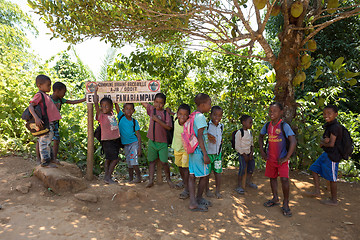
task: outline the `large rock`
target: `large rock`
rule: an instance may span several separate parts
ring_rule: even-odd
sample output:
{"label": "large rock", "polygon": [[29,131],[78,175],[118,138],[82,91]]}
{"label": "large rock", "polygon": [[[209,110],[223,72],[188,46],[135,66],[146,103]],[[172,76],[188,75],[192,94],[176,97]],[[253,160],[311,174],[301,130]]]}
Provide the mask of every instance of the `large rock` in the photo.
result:
{"label": "large rock", "polygon": [[59,166],[56,168],[46,168],[39,166],[36,167],[34,171],[34,175],[40,179],[44,183],[45,187],[50,188],[56,193],[60,193],[69,192],[75,193],[83,190],[87,188],[87,184],[82,176],[81,170],[74,164],[69,163],[65,162],[61,162],[63,166]]}

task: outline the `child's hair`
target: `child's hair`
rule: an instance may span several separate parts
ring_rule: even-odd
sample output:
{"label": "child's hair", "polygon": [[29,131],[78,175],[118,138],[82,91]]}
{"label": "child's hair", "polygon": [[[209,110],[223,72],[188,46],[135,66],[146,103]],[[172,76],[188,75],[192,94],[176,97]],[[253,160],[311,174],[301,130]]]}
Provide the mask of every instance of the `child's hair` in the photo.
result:
{"label": "child's hair", "polygon": [[53,87],[53,92],[62,90],[66,90],[66,85],[61,82],[56,82],[54,83],[52,89]]}
{"label": "child's hair", "polygon": [[277,106],[282,112],[283,110],[284,109],[282,104],[278,102],[273,102],[269,105],[272,106]]}
{"label": "child's hair", "polygon": [[109,98],[105,97],[101,99],[100,104],[100,105],[105,102],[108,102],[112,107],[113,103],[112,100]]}
{"label": "child's hair", "polygon": [[52,80],[47,76],[45,75],[40,74],[42,75],[38,75],[36,78],[36,85],[44,84],[45,82],[50,81]]}
{"label": "child's hair", "polygon": [[336,113],[338,113],[338,109],[337,106],[330,104],[326,106],[325,105],[324,109],[331,109]]}
{"label": "child's hair", "polygon": [[247,121],[250,117],[251,119],[251,116],[247,115],[242,115],[240,119],[240,121],[243,125],[243,122]]}
{"label": "child's hair", "polygon": [[165,94],[161,93],[158,93],[156,94],[154,99],[159,98],[163,99],[165,104],[166,102],[166,98]]}
{"label": "child's hair", "polygon": [[201,104],[205,103],[210,99],[211,99],[209,95],[204,93],[200,93],[196,95],[194,101],[197,106],[199,106]]}
{"label": "child's hair", "polygon": [[124,103],[123,106],[124,109],[126,105],[131,105],[134,110],[135,108],[134,103]]}
{"label": "child's hair", "polygon": [[191,109],[189,105],[187,104],[183,104],[185,103],[182,104],[179,106],[177,111],[181,110],[182,109],[188,111],[188,112],[190,116],[191,110]]}
{"label": "child's hair", "polygon": [[210,115],[214,112],[218,110],[224,111],[223,110],[220,106],[216,105],[217,106],[212,106]]}

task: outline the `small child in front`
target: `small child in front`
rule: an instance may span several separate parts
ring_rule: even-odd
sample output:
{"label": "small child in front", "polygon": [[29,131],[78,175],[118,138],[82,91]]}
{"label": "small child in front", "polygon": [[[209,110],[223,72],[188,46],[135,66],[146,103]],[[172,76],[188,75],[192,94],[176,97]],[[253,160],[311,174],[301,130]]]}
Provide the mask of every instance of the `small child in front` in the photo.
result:
{"label": "small child in front", "polygon": [[334,206],[338,205],[337,194],[337,187],[336,183],[337,179],[338,167],[339,163],[342,158],[337,147],[341,146],[342,132],[342,128],[336,119],[338,115],[338,110],[336,106],[332,105],[327,105],[323,110],[323,116],[326,122],[324,126],[325,130],[323,136],[323,138],[320,143],[320,146],[324,151],[314,163],[310,166],[309,170],[311,170],[314,181],[315,191],[308,194],[312,196],[319,197],[322,195],[320,193],[319,174],[324,178],[330,182],[331,199],[320,201],[324,204]]}
{"label": "small child in front", "polygon": [[170,168],[168,162],[168,150],[167,135],[166,130],[171,130],[172,126],[172,123],[170,115],[167,111],[163,109],[166,102],[166,96],[162,93],[157,93],[155,96],[153,105],[146,103],[141,104],[147,109],[147,113],[150,117],[150,121],[147,136],[149,138],[148,143],[148,156],[147,156],[149,163],[149,183],[145,186],[148,188],[152,187],[154,184],[155,164],[157,159],[160,159],[160,161],[164,170],[168,185],[172,188],[176,187],[175,186],[170,177]]}
{"label": "small child in front", "polygon": [[[222,198],[220,191],[221,180],[222,166],[222,153],[221,155],[222,147],[222,137],[224,125],[220,122],[223,115],[223,109],[219,106],[212,106],[210,116],[211,119],[208,125],[208,140],[209,140],[207,152],[211,162],[210,165],[210,175],[212,171],[214,172],[216,188],[215,195],[218,198]],[[209,188],[209,177],[208,175],[206,186],[206,195],[211,198],[213,195]]]}
{"label": "small child in front", "polygon": [[184,190],[179,196],[180,199],[185,199],[189,198],[189,190],[188,186],[189,176],[189,156],[186,152],[183,145],[182,140],[182,136],[181,136],[184,127],[184,123],[188,120],[191,110],[189,104],[181,104],[178,108],[176,115],[176,119],[174,122],[174,130],[173,141],[171,146],[174,150],[175,163],[179,168],[180,174],[182,178],[184,185]]}
{"label": "small child in front", "polygon": [[43,115],[44,113],[44,104],[42,98],[44,95],[45,102],[47,109],[47,114],[49,122],[49,132],[45,135],[38,137],[39,150],[41,158],[41,167],[56,167],[56,165],[51,164],[52,157],[51,156],[51,142],[53,138],[54,134],[54,122],[58,121],[62,118],[56,106],[51,99],[49,95],[45,93],[50,92],[51,88],[51,81],[49,77],[45,75],[38,75],[36,78],[36,84],[39,90],[35,95],[31,101],[30,100],[29,110],[33,117],[34,117],[36,126],[41,127],[44,123],[36,113],[34,107],[39,104],[42,110]]}
{"label": "small child in front", "polygon": [[[119,125],[119,129],[121,138],[121,142],[124,146],[124,150],[127,164],[128,165],[129,181],[132,183],[140,183],[142,180],[139,167],[138,160],[138,156],[141,156],[141,137],[139,132],[140,128],[137,120],[131,117],[135,111],[134,103],[125,103],[121,112],[119,105],[115,102],[115,106],[118,113]],[[136,180],[134,180],[134,170],[136,174]]]}
{"label": "small child in front", "polygon": [[[266,162],[265,176],[269,177],[270,181],[273,198],[264,203],[264,207],[271,207],[279,205],[279,200],[277,188],[277,177],[279,176],[282,184],[283,196],[284,197],[282,209],[283,215],[288,217],[293,216],[289,207],[289,160],[296,147],[296,142],[295,135],[290,126],[285,122],[281,125],[283,121],[281,118],[283,113],[283,106],[279,103],[275,102],[271,104],[269,109],[270,123],[264,125],[260,132],[259,143],[260,152],[262,157]],[[268,134],[268,149],[266,154],[263,145],[263,140],[266,133]],[[286,149],[286,137],[290,142],[289,150]]]}
{"label": "small child in front", "polygon": [[[242,184],[243,180],[246,181],[246,185],[252,188],[257,189],[257,185],[251,182],[252,177],[255,167],[255,161],[253,155],[253,150],[254,146],[253,141],[253,137],[251,131],[253,120],[250,115],[242,115],[240,119],[242,125],[242,129],[238,130],[235,135],[235,149],[238,153],[239,159],[239,169],[238,176],[237,187],[235,191],[240,194],[244,194],[245,190],[243,189]],[[242,178],[245,174],[245,171],[247,171],[246,180]]]}
{"label": "small child in front", "polygon": [[[52,100],[60,112],[62,104],[66,103],[67,104],[76,104],[81,103],[85,101],[85,98],[80,99],[76,100],[68,100],[64,98],[65,95],[67,90],[66,85],[61,82],[55,82],[52,87],[53,89],[53,94],[50,96]],[[59,119],[58,121],[54,121],[54,127],[53,148],[53,158],[52,162],[59,163],[59,160],[57,158],[60,140],[59,127]],[[36,150],[37,158],[40,159],[39,147],[37,143]]]}
{"label": "small child in front", "polygon": [[104,171],[105,171],[104,181],[108,184],[116,183],[112,178],[112,174],[119,160],[120,138],[120,134],[118,124],[115,116],[113,112],[113,101],[109,98],[102,98],[100,102],[101,110],[98,103],[97,87],[94,94],[94,103],[96,111],[96,120],[100,123],[101,133],[101,137],[102,145],[105,155]]}
{"label": "small child in front", "polygon": [[[211,99],[208,94],[200,93],[195,96],[195,103],[197,107],[197,113],[194,119],[194,131],[198,140],[198,146],[193,153],[189,154],[189,191],[190,199],[189,208],[191,211],[195,211],[206,212],[211,205],[211,202],[202,197],[204,191],[206,186],[207,178],[210,172],[209,163],[210,165],[210,159],[207,153],[207,122],[205,117],[203,113],[209,112],[211,108]],[[199,178],[198,190],[196,196],[195,193],[196,185],[195,178]]]}

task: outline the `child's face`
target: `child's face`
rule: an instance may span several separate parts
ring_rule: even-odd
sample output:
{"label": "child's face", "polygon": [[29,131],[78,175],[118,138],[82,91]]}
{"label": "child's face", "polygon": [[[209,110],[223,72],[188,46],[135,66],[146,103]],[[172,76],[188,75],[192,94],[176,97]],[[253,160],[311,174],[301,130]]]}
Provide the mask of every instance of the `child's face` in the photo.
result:
{"label": "child's face", "polygon": [[60,99],[64,98],[64,97],[66,93],[66,89],[60,89],[62,90],[58,90],[54,92],[54,95]]}
{"label": "child's face", "polygon": [[248,119],[242,122],[243,128],[246,129],[251,129],[252,128],[253,120],[252,118],[248,118]]}
{"label": "child's face", "polygon": [[334,110],[330,108],[325,108],[323,111],[323,116],[325,121],[328,122],[332,122],[338,115],[338,113],[334,112]]}
{"label": "child's face", "polygon": [[212,112],[210,116],[211,118],[212,123],[216,126],[218,125],[221,120],[223,115],[223,111],[219,109],[216,109],[216,110]]}
{"label": "child's face", "polygon": [[269,115],[271,120],[276,120],[281,118],[283,111],[281,110],[280,109],[277,105],[271,105],[269,109]]}
{"label": "child's face", "polygon": [[200,112],[205,113],[209,112],[211,109],[211,99],[209,98],[205,103],[201,103],[198,108],[199,108]]}
{"label": "child's face", "polygon": [[101,104],[101,110],[104,114],[108,114],[109,113],[113,110],[113,106],[108,102],[104,102],[102,103]]}
{"label": "child's face", "polygon": [[135,111],[135,110],[131,104],[125,104],[123,108],[123,112],[125,116],[126,117],[130,118]]}
{"label": "child's face", "polygon": [[157,110],[162,110],[165,104],[165,103],[164,99],[157,97],[159,98],[155,98],[154,101],[154,106],[156,109]]}
{"label": "child's face", "polygon": [[179,109],[177,113],[177,117],[180,125],[182,125],[186,122],[189,117],[189,112],[187,110],[183,109]]}
{"label": "child's face", "polygon": [[44,83],[38,84],[38,89],[41,91],[47,93],[45,92],[50,92],[51,90],[51,81],[45,81]]}

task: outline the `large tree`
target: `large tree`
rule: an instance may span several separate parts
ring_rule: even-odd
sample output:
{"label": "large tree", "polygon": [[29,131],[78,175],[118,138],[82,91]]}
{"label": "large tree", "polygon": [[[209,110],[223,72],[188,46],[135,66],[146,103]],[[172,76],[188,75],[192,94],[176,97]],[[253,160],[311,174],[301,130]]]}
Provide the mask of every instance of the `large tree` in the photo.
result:
{"label": "large tree", "polygon": [[[60,37],[71,43],[76,43],[92,37],[100,37],[116,46],[129,42],[135,42],[142,38],[150,43],[181,40],[185,35],[191,40],[201,40],[213,43],[224,53],[236,54],[241,57],[256,58],[268,62],[275,70],[276,74],[275,99],[285,105],[285,118],[290,122],[295,115],[296,105],[294,93],[293,81],[297,74],[298,77],[295,82],[303,81],[302,68],[306,68],[308,64],[302,65],[300,59],[303,52],[316,49],[313,39],[316,34],[326,27],[337,21],[360,14],[360,5],[358,0],[341,1],[335,0],[255,0],[251,1],[243,0],[105,0],[91,0],[83,1],[73,0],[63,1],[41,0],[29,0],[30,5],[41,15],[47,25],[53,32],[55,37]],[[282,30],[278,37],[281,43],[279,53],[276,55],[264,35],[265,27],[272,15],[276,15],[280,11],[282,19]],[[248,54],[243,56],[229,51],[222,46],[230,43],[234,45],[236,51],[241,48],[249,48]],[[256,42],[264,51],[253,51]]]}

